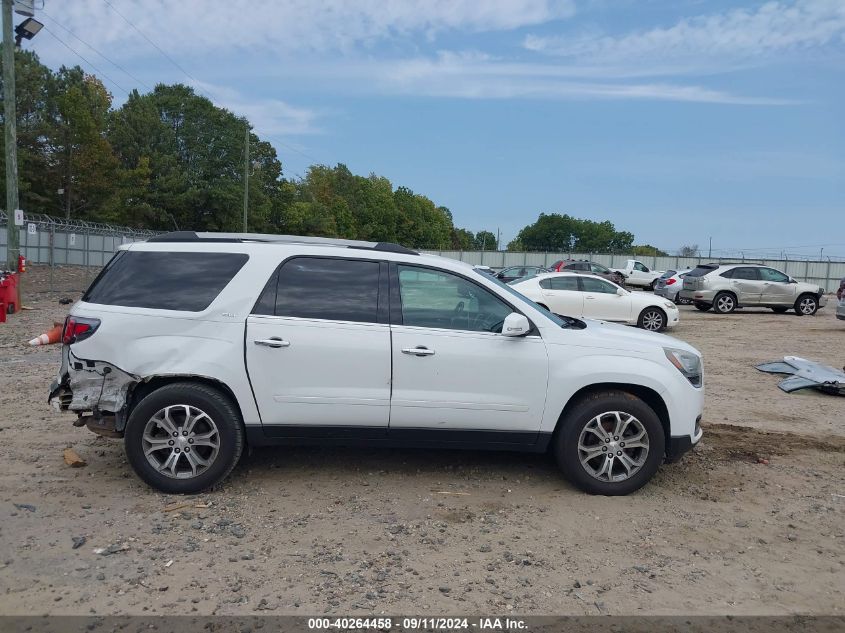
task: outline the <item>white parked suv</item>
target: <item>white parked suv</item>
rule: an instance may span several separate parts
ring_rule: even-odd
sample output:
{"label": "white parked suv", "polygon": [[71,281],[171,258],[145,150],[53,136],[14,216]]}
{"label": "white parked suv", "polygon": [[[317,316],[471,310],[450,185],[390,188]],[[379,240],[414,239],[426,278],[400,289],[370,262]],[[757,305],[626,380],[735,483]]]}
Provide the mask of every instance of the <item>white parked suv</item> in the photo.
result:
{"label": "white parked suv", "polygon": [[569,479],[587,492],[610,495],[628,494],[646,484],[662,462],[675,460],[699,441],[703,393],[701,354],[680,340],[624,327],[555,316],[497,280],[457,261],[417,253],[393,244],[279,236],[179,232],[122,247],[67,316],[63,335],[62,364],[49,396],[55,407],[77,413],[76,424],[110,437],[123,437],[129,462],[140,478],[155,488],[172,493],[196,493],[217,484],[232,471],[246,445],[319,443],[541,451],[550,450]]}

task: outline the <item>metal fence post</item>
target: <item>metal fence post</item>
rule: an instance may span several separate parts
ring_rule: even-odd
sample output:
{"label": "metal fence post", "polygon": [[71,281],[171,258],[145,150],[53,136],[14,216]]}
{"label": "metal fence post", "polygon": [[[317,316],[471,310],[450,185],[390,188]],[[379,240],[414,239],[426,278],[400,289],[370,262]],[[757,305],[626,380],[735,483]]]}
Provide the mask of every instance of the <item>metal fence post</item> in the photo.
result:
{"label": "metal fence post", "polygon": [[831,280],[831,276],[830,272],[831,268],[831,260],[829,255],[828,258],[826,270],[825,285],[825,289],[827,292],[827,285]]}
{"label": "metal fence post", "polygon": [[806,259],[805,263],[805,267],[804,282],[809,282],[809,267],[810,261]]}
{"label": "metal fence post", "polygon": [[55,226],[51,223],[50,228],[49,251],[50,273],[50,293],[54,292],[54,285],[55,247],[54,243],[55,239]]}

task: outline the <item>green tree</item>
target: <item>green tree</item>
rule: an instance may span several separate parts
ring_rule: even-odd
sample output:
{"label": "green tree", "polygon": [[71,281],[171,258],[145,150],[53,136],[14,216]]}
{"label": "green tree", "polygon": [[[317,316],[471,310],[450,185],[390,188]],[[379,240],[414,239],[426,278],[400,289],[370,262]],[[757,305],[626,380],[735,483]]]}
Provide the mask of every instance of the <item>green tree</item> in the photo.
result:
{"label": "green tree", "polygon": [[646,244],[644,245],[635,245],[628,251],[632,254],[640,256],[656,256],[660,257],[667,256],[667,253],[651,245]]}
{"label": "green tree", "polygon": [[476,233],[474,242],[475,250],[497,250],[497,240],[496,235],[491,232],[486,230],[483,230]]}
{"label": "green tree", "polygon": [[541,213],[536,222],[523,228],[509,245],[509,250],[518,245],[522,249],[532,251],[563,251],[572,250],[580,252],[622,252],[631,248],[634,237],[632,233],[625,231],[617,231],[610,221],[597,222],[592,220],[574,218],[566,214],[547,214]]}

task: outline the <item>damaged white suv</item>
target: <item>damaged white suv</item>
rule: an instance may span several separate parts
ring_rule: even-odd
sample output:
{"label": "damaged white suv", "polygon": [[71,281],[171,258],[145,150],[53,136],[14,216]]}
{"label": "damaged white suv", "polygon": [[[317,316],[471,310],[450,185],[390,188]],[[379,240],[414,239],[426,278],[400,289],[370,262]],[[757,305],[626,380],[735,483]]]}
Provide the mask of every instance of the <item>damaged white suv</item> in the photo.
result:
{"label": "damaged white suv", "polygon": [[673,461],[699,441],[703,393],[701,354],[678,339],[610,324],[551,314],[507,286],[461,262],[417,253],[393,244],[278,236],[179,232],[122,247],[71,311],[63,332],[62,367],[49,395],[52,405],[78,414],[74,424],[108,437],[123,437],[129,462],[141,479],[161,491],[193,494],[217,484],[231,472],[247,445],[319,443],[541,451],[551,450],[568,478],[587,492],[610,495],[627,494],[647,483],[663,461]]}

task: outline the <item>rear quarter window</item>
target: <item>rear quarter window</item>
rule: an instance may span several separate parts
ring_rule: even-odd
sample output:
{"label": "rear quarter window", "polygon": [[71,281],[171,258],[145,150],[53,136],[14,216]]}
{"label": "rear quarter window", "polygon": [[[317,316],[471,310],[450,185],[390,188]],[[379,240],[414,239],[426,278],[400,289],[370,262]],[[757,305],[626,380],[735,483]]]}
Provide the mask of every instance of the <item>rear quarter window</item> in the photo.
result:
{"label": "rear quarter window", "polygon": [[205,310],[244,265],[248,259],[248,255],[240,253],[171,252],[124,251],[117,254],[87,291],[81,300],[95,304],[197,312]]}

